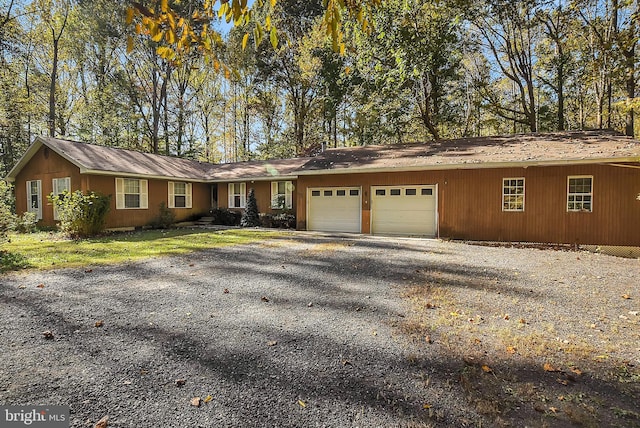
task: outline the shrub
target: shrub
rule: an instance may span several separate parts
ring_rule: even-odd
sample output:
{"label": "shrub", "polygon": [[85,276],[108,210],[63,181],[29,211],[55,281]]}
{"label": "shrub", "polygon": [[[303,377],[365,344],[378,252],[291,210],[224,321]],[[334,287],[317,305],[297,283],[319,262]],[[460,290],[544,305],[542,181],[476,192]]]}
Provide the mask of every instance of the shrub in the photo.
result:
{"label": "shrub", "polygon": [[240,224],[241,214],[237,212],[219,208],[211,211],[212,223],[218,225],[236,226]]}
{"label": "shrub", "polygon": [[86,237],[96,235],[103,231],[105,225],[107,212],[109,212],[111,196],[108,196],[93,192],[84,195],[81,191],[76,191],[71,193],[65,192],[60,195],[50,195],[49,199],[57,208],[60,221],[60,227],[62,231],[73,237]]}
{"label": "shrub", "polygon": [[175,216],[174,212],[169,209],[164,202],[161,202],[159,206],[159,212],[158,216],[151,223],[151,227],[156,228],[163,228],[161,229],[167,228],[172,225],[175,221]]}
{"label": "shrub", "polygon": [[6,181],[0,181],[0,242],[5,240],[8,232],[14,228],[16,219],[14,212],[14,202],[12,188]]}
{"label": "shrub", "polygon": [[243,227],[253,227],[260,226],[261,222],[260,221],[258,209],[253,187],[249,192],[246,203],[246,207],[242,216],[240,224]]}
{"label": "shrub", "polygon": [[289,212],[283,212],[278,214],[269,214],[261,215],[261,222],[264,227],[273,228],[283,228],[296,229],[296,219],[295,215]]}
{"label": "shrub", "polygon": [[15,230],[20,233],[32,233],[36,231],[37,217],[35,213],[31,212],[24,212],[22,216],[18,217],[17,215],[15,218]]}

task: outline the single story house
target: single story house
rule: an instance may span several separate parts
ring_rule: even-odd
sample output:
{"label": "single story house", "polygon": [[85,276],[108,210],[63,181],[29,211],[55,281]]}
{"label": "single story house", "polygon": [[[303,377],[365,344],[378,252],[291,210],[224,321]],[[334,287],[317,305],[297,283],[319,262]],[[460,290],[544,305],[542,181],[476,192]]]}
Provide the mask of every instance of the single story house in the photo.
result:
{"label": "single story house", "polygon": [[14,182],[17,212],[34,211],[43,225],[55,225],[56,213],[45,195],[66,190],[97,191],[114,196],[106,227],[114,228],[145,226],[159,214],[160,203],[164,203],[181,220],[207,214],[212,208],[243,209],[249,189],[254,187],[260,213],[277,213],[287,210],[295,212],[298,230],[419,236],[474,240],[640,246],[640,142],[611,131],[581,131],[573,132],[470,138],[415,144],[328,149],[314,157],[221,164],[213,164],[39,136],[6,178]]}

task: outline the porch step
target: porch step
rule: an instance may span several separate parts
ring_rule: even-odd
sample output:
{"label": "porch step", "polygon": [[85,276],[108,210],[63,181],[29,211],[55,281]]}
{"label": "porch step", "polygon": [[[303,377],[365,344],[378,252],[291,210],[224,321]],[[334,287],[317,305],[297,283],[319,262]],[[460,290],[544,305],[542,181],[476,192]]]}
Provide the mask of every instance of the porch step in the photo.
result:
{"label": "porch step", "polygon": [[213,221],[213,217],[202,217],[196,221],[195,222],[196,225],[211,225]]}

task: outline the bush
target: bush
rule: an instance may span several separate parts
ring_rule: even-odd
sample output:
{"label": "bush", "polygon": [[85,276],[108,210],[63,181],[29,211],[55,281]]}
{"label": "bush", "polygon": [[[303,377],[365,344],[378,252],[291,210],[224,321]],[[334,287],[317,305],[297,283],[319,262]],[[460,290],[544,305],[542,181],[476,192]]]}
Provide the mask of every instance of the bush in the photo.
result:
{"label": "bush", "polygon": [[57,208],[60,221],[60,227],[62,231],[73,237],[86,237],[96,235],[103,231],[106,220],[106,216],[109,211],[111,197],[97,193],[91,192],[85,195],[80,191],[76,191],[71,193],[65,192],[61,195],[50,195],[49,199]]}
{"label": "bush", "polygon": [[240,222],[241,227],[255,227],[261,225],[254,189],[250,189],[247,199],[246,206]]}
{"label": "bush", "polygon": [[217,225],[236,226],[240,224],[241,214],[237,212],[219,208],[211,211],[212,223]]}
{"label": "bush", "polygon": [[21,217],[15,216],[15,230],[20,233],[32,233],[36,231],[37,217],[35,213],[31,212],[24,212]]}
{"label": "bush", "polygon": [[16,218],[14,212],[14,202],[12,188],[6,181],[0,181],[0,242],[6,241],[7,234],[9,231],[14,229]]}
{"label": "bush", "polygon": [[156,228],[164,229],[169,227],[175,223],[175,216],[174,212],[169,209],[164,202],[161,202],[159,206],[159,212],[158,216],[150,223],[151,227]]}
{"label": "bush", "polygon": [[284,212],[277,214],[267,214],[261,215],[261,222],[264,227],[273,228],[281,228],[296,229],[296,216],[289,212]]}

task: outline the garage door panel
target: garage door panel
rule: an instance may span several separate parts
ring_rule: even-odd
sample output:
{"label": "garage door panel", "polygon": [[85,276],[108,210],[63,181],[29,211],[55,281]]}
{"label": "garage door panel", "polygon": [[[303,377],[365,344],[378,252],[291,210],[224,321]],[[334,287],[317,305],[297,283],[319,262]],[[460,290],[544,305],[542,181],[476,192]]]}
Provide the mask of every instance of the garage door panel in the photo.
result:
{"label": "garage door panel", "polygon": [[308,192],[308,210],[307,214],[308,230],[335,232],[348,232],[359,233],[361,230],[361,193],[360,188],[354,187],[341,187],[339,188],[311,188]]}
{"label": "garage door panel", "polygon": [[436,194],[434,185],[422,185],[420,186],[376,186],[372,188],[372,234],[437,236],[436,217]]}

